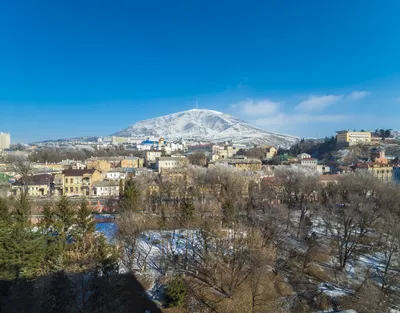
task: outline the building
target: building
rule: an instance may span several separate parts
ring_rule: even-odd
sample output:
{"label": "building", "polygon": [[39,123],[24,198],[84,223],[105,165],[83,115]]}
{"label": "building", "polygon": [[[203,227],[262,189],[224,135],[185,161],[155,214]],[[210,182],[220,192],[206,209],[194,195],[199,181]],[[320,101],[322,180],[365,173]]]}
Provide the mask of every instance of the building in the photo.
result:
{"label": "building", "polygon": [[188,161],[186,158],[176,157],[158,157],[156,161],[156,168],[159,173],[161,173],[166,170],[172,170],[184,168],[188,165]]}
{"label": "building", "polygon": [[148,165],[152,163],[155,163],[157,158],[161,157],[162,155],[162,151],[158,150],[150,150],[145,152],[145,163]]}
{"label": "building", "polygon": [[370,172],[373,176],[380,180],[384,182],[390,182],[394,179],[393,178],[394,167],[390,165],[384,164],[378,164],[371,162],[367,162],[363,163],[358,163],[354,166],[355,170],[366,170]]}
{"label": "building", "polygon": [[27,192],[28,196],[32,197],[49,196],[51,193],[51,189],[53,180],[53,176],[50,174],[37,174],[39,175],[27,176],[21,178],[12,185],[12,195],[18,195],[24,190]]}
{"label": "building", "polygon": [[307,159],[311,158],[311,155],[306,153],[302,153],[298,155],[297,154],[297,159],[301,160],[303,159]]}
{"label": "building", "polygon": [[370,150],[370,156],[372,161],[379,164],[388,164],[388,160],[385,155],[385,151],[384,149],[379,147],[375,147]]}
{"label": "building", "polygon": [[346,130],[341,130],[343,131],[337,131],[336,139],[337,141],[337,145],[342,146],[351,146],[359,144],[367,144],[371,142],[371,134],[372,133],[363,131],[363,132],[350,131]]}
{"label": "building", "polygon": [[127,175],[127,173],[126,168],[116,168],[109,170],[105,175],[105,179],[110,180],[117,180],[126,179]]}
{"label": "building", "polygon": [[318,170],[317,168],[318,164],[318,160],[314,158],[304,158],[300,160],[301,167],[302,166],[316,171]]}
{"label": "building", "polygon": [[93,184],[94,194],[95,195],[99,197],[104,197],[117,196],[119,195],[120,187],[120,182],[118,181],[109,181],[103,180],[105,181],[100,181],[96,182]]}
{"label": "building", "polygon": [[11,142],[10,135],[11,134],[7,133],[0,132],[0,150],[2,150],[9,149],[10,147]]}
{"label": "building", "polygon": [[136,168],[143,167],[143,159],[142,159],[138,157],[125,157],[122,161],[121,159],[120,166],[122,168]]}
{"label": "building", "polygon": [[319,179],[322,186],[324,187],[330,184],[337,184],[342,176],[343,175],[337,174],[333,174],[329,175],[320,175]]}
{"label": "building", "polygon": [[400,183],[400,166],[394,166],[393,169],[392,177],[394,182],[398,184]]}
{"label": "building", "polygon": [[222,159],[214,160],[209,162],[209,166],[222,165],[232,166],[233,167],[240,170],[249,171],[258,171],[262,169],[262,164],[261,160],[257,159],[248,159],[245,158],[241,159]]}
{"label": "building", "polygon": [[212,158],[213,160],[222,159],[228,159],[232,158],[237,154],[238,150],[236,147],[229,145],[219,146],[216,145],[212,146]]}
{"label": "building", "polygon": [[269,146],[265,148],[266,153],[265,157],[268,161],[269,160],[273,158],[277,155],[278,151],[275,147],[271,146]]}
{"label": "building", "polygon": [[65,170],[61,173],[55,175],[54,182],[54,186],[56,195],[79,196],[89,196],[94,193],[93,188],[93,184],[98,181],[102,180],[102,174],[98,170],[94,169],[84,169],[80,170],[68,169],[70,170]]}
{"label": "building", "polygon": [[108,172],[111,168],[111,163],[107,161],[103,160],[89,160],[87,163],[87,168],[90,169],[94,169],[102,173]]}

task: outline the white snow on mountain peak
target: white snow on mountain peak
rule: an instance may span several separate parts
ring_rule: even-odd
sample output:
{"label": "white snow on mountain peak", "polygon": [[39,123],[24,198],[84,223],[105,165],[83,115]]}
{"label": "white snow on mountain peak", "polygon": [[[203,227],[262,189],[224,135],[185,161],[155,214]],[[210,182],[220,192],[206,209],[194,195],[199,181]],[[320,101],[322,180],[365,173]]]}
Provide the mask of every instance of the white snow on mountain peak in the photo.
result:
{"label": "white snow on mountain peak", "polygon": [[228,114],[217,111],[205,109],[193,109],[185,111],[179,112],[163,116],[140,121],[133,125],[121,131],[114,134],[114,136],[131,137],[162,137],[171,140],[175,140],[182,139],[186,141],[221,142],[227,141],[236,143],[259,144],[263,144],[284,147],[289,147],[298,141],[298,137],[267,132],[251,125]]}

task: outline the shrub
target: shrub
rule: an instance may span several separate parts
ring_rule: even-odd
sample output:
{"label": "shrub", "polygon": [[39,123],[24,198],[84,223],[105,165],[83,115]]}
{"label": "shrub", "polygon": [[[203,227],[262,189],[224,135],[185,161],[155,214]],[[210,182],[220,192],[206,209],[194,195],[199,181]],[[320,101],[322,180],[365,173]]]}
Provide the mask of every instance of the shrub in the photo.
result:
{"label": "shrub", "polygon": [[187,289],[185,283],[182,278],[179,277],[172,280],[166,285],[165,292],[165,303],[167,307],[179,307],[183,305],[186,297]]}

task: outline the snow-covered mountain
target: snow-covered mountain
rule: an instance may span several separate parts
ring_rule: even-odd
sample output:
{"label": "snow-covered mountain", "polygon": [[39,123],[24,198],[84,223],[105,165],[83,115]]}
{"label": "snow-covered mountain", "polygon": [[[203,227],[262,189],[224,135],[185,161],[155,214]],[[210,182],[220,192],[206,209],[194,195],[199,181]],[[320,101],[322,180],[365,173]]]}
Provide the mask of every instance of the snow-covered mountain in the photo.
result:
{"label": "snow-covered mountain", "polygon": [[159,117],[141,121],[113,135],[124,137],[162,137],[171,140],[175,140],[182,139],[186,141],[219,142],[230,141],[235,143],[258,144],[272,145],[286,148],[289,147],[298,141],[298,137],[267,132],[250,125],[244,121],[235,118],[228,114],[212,110],[202,109],[192,109]]}

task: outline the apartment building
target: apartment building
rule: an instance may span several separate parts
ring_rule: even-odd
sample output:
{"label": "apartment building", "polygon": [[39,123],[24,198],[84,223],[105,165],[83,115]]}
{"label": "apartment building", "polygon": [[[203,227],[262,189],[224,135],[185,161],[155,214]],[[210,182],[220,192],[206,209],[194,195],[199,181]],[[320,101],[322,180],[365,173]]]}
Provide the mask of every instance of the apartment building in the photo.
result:
{"label": "apartment building", "polygon": [[359,144],[367,144],[371,142],[371,133],[369,132],[359,132],[353,131],[344,130],[340,131],[337,131],[336,140],[337,138],[337,145],[342,146],[351,146]]}
{"label": "apartment building", "polygon": [[10,147],[11,142],[10,135],[11,134],[7,133],[0,132],[0,150],[9,149]]}
{"label": "apartment building", "polygon": [[318,160],[314,158],[304,158],[300,160],[301,167],[302,166],[308,168],[312,170],[317,170],[318,162]]}
{"label": "apartment building", "polygon": [[186,158],[176,157],[158,157],[156,161],[156,168],[159,173],[164,172],[162,171],[169,170],[180,169],[185,167],[188,165],[188,161]]}
{"label": "apartment building", "polygon": [[53,176],[50,174],[40,174],[36,175],[23,177],[17,181],[12,185],[12,195],[19,195],[23,190],[27,192],[28,196],[32,197],[49,196],[51,193],[51,188],[53,180]]}
{"label": "apartment building", "polygon": [[240,170],[247,171],[257,171],[261,170],[262,166],[262,162],[258,159],[251,159],[244,158],[240,159],[222,159],[214,160],[209,162],[209,166],[222,165],[232,166],[233,167]]}
{"label": "apartment building", "polygon": [[93,184],[101,180],[102,179],[102,175],[98,170],[94,169],[83,169],[81,170],[69,169],[55,175],[54,182],[55,194],[59,195],[63,194],[69,196],[88,196],[93,194]]}

